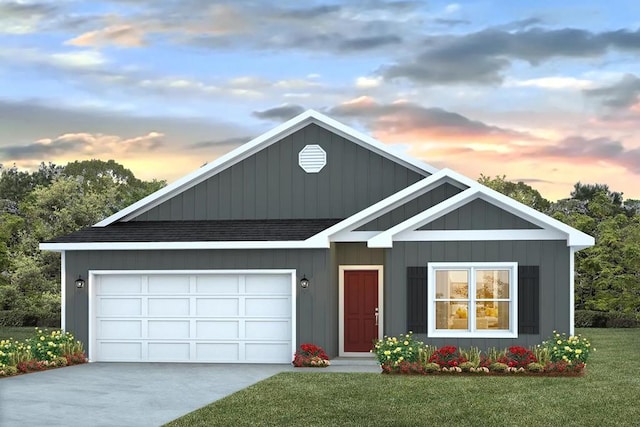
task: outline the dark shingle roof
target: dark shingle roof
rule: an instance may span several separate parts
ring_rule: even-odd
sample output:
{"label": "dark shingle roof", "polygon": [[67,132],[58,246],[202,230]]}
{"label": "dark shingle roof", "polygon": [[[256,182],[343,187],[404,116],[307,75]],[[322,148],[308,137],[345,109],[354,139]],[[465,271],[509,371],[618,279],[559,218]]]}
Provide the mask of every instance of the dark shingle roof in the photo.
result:
{"label": "dark shingle roof", "polygon": [[299,241],[304,240],[337,223],[342,219],[271,219],[269,220],[228,220],[184,221],[144,221],[120,222],[104,227],[88,227],[64,236],[58,237],[44,243],[96,243],[119,242],[193,242],[216,241]]}

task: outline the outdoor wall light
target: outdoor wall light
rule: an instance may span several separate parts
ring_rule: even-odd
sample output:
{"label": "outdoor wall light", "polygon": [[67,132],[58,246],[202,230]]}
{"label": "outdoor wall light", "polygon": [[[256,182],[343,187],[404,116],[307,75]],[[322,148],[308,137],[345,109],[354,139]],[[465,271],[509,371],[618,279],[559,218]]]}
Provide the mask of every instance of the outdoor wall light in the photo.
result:
{"label": "outdoor wall light", "polygon": [[306,275],[303,275],[303,277],[300,281],[300,286],[305,289],[308,288],[308,287],[310,283],[308,279],[307,280]]}
{"label": "outdoor wall light", "polygon": [[79,278],[75,280],[75,284],[77,289],[81,289],[84,288],[85,284],[85,280],[83,279],[82,278],[80,274],[78,277]]}

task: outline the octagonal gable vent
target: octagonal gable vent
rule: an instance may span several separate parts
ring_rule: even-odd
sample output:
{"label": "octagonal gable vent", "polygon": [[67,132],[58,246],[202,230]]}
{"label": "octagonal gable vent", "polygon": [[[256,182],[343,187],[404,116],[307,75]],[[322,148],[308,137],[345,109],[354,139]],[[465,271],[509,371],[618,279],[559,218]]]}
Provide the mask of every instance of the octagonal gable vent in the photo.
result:
{"label": "octagonal gable vent", "polygon": [[299,165],[305,172],[310,173],[318,173],[326,164],[326,152],[318,145],[306,145],[299,153]]}

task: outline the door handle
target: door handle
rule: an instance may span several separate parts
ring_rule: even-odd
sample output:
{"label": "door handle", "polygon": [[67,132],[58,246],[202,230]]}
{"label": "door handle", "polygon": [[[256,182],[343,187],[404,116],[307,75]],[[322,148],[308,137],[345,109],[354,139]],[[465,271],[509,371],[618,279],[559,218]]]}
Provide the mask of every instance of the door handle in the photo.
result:
{"label": "door handle", "polygon": [[375,326],[378,326],[379,320],[379,310],[377,306],[375,309]]}

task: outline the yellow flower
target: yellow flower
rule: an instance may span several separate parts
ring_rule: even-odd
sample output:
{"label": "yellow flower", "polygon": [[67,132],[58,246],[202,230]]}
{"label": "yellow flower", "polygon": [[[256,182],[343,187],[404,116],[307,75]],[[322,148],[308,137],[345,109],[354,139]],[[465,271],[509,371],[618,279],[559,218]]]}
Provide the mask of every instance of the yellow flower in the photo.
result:
{"label": "yellow flower", "polygon": [[385,351],[384,352],[385,355],[389,355],[392,353],[388,350],[387,350]]}
{"label": "yellow flower", "polygon": [[570,352],[574,351],[568,346],[565,346],[564,349],[566,351]]}
{"label": "yellow flower", "polygon": [[568,359],[566,355],[563,355],[562,358],[563,360],[567,361]]}
{"label": "yellow flower", "polygon": [[405,346],[409,344],[409,342],[405,340],[404,343]]}
{"label": "yellow flower", "polygon": [[581,349],[577,349],[575,352],[577,356],[578,355],[582,353],[582,350]]}
{"label": "yellow flower", "polygon": [[44,335],[43,337],[42,335],[40,338],[41,341],[44,341],[45,339]]}
{"label": "yellow flower", "polygon": [[562,341],[561,340],[557,340],[557,344],[560,344],[558,345],[562,344]]}

